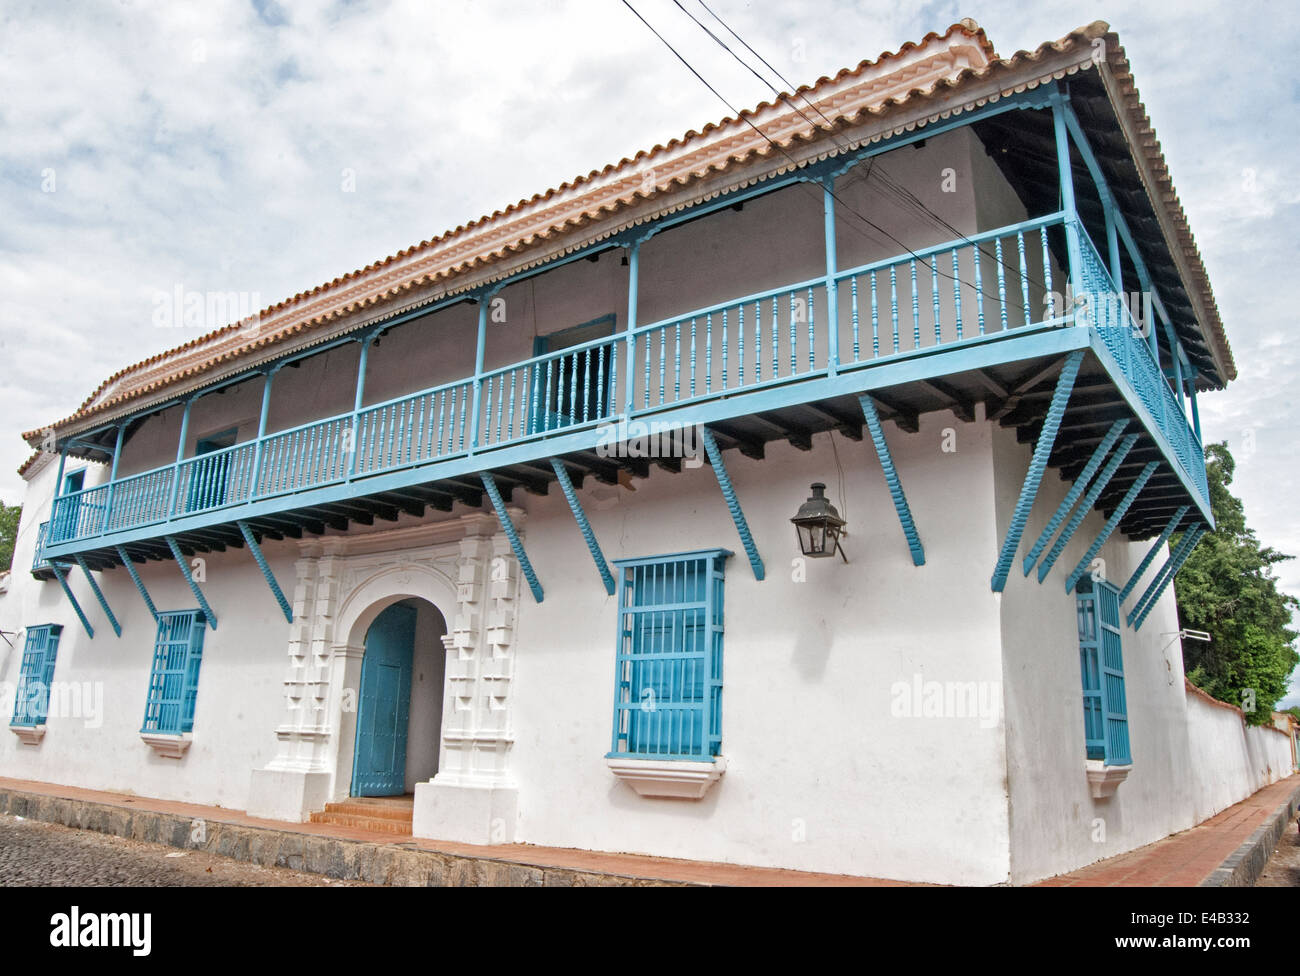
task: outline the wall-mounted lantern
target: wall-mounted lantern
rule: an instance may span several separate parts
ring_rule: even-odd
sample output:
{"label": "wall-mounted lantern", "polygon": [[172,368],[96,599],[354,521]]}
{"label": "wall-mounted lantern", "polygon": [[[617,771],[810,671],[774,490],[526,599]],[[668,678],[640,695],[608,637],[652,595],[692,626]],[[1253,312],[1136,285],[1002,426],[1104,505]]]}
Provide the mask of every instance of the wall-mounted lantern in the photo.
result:
{"label": "wall-mounted lantern", "polygon": [[816,558],[831,557],[838,551],[846,564],[847,559],[839,543],[842,530],[845,523],[834,506],[824,497],[825,484],[820,482],[811,484],[812,496],[805,501],[791,520],[795,526],[802,555]]}

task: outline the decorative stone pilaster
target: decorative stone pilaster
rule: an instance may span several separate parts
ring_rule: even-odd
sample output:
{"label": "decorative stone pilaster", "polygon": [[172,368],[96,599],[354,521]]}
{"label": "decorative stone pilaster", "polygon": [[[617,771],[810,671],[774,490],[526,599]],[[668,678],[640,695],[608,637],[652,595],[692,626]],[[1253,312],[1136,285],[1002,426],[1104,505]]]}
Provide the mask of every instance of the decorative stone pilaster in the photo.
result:
{"label": "decorative stone pilaster", "polygon": [[[284,820],[305,821],[311,812],[322,808],[329,798],[331,772],[323,749],[329,736],[321,694],[323,673],[318,663],[316,632],[319,623],[318,602],[321,595],[321,544],[314,539],[301,545],[301,558],[295,562],[296,577],[285,680],[285,713],[275,732],[280,744],[275,757],[265,768],[253,770],[248,810],[251,815]],[[328,585],[322,593],[328,598],[330,591]]]}
{"label": "decorative stone pilaster", "polygon": [[[444,712],[443,762],[431,783],[417,785],[413,827],[414,835],[482,844],[508,843],[514,841],[518,792],[510,772],[509,753],[514,741],[510,695],[514,672],[514,643],[520,575],[518,563],[503,532],[490,538],[462,539],[457,581],[458,611],[452,631],[444,641],[448,653],[447,670],[448,695]],[[524,520],[523,511],[510,509],[517,526]]]}
{"label": "decorative stone pilaster", "polygon": [[[392,531],[326,537],[300,542],[286,672],[284,715],[274,731],[280,744],[273,760],[253,773],[248,812],[261,817],[302,821],[331,799],[348,795],[355,734],[357,697],[366,628],[383,607],[409,596],[424,598],[441,610],[450,630],[443,638],[447,659],[439,771],[433,782],[416,785],[415,834],[485,843],[512,839],[516,791],[507,765],[512,738],[509,704],[518,567],[493,516],[476,513]],[[522,521],[523,512],[512,509],[512,516]]]}

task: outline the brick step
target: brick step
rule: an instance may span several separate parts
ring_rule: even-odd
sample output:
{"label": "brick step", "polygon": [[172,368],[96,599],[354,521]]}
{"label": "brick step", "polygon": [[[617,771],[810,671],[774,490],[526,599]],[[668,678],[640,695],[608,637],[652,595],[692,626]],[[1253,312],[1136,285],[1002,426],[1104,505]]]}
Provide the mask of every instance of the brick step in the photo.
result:
{"label": "brick step", "polygon": [[337,814],[370,818],[397,820],[410,823],[413,816],[413,805],[409,803],[400,803],[372,802],[367,799],[355,799],[336,803],[327,803],[324,811],[313,815],[313,817],[329,814]]}
{"label": "brick step", "polygon": [[412,833],[412,824],[410,818],[404,821],[387,818],[363,816],[329,812],[320,812],[311,814],[311,822],[316,823],[348,827],[409,837]]}

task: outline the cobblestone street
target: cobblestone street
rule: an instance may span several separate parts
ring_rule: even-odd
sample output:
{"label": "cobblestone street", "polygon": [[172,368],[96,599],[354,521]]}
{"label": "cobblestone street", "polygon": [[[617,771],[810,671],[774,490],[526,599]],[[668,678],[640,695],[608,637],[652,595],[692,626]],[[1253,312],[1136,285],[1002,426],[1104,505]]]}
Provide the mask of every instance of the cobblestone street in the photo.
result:
{"label": "cobblestone street", "polygon": [[1265,868],[1255,886],[1300,887],[1300,832],[1294,820],[1287,824]]}
{"label": "cobblestone street", "polygon": [[0,817],[0,886],[186,887],[191,886],[253,887],[270,886],[371,886],[361,882],[348,882],[282,868],[267,868],[197,851],[181,852],[167,846],[147,843],[5,815]]}

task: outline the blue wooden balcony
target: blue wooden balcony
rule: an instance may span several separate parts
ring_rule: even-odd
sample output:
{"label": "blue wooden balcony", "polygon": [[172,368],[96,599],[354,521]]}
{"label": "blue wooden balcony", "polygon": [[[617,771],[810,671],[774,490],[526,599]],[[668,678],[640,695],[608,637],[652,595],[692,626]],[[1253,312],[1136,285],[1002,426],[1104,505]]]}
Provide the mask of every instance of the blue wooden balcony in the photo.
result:
{"label": "blue wooden balcony", "polygon": [[[1034,437],[1046,410],[1042,384],[1051,380],[1051,366],[1073,351],[1087,350],[1088,395],[1075,407],[1079,435],[1059,438],[1051,462],[1069,475],[1096,441],[1092,429],[1118,415],[1134,418],[1141,433],[1129,466],[1156,459],[1162,468],[1124,526],[1134,536],[1153,535],[1179,503],[1210,513],[1201,444],[1131,313],[1111,300],[1117,289],[1080,221],[1063,211],[981,234],[732,300],[351,411],[58,497],[38,560],[85,555],[92,565],[113,565],[127,551],[148,557],[164,536],[180,537],[197,547],[238,537],[209,531],[245,519],[270,535],[296,524],[315,531],[365,515],[354,502],[367,501],[370,513],[481,503],[480,471],[496,471],[504,486],[545,492],[551,457],[609,481],[621,466],[642,474],[649,462],[601,455],[613,423],[624,440],[643,422],[710,427],[723,445],[757,456],[764,441],[783,436],[802,448],[812,433],[831,428],[862,436],[861,394],[870,394],[885,415],[914,430],[916,414],[948,407],[967,417],[975,400],[993,403],[988,413]],[[1046,296],[1066,289],[1066,270],[1077,300],[1055,308]],[[1110,507],[1127,483],[1122,473],[1097,504]]]}

